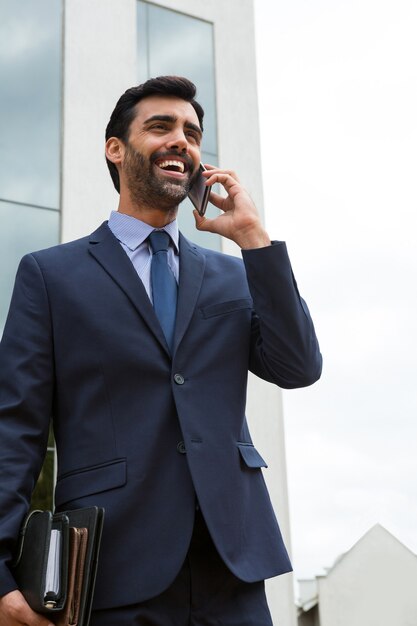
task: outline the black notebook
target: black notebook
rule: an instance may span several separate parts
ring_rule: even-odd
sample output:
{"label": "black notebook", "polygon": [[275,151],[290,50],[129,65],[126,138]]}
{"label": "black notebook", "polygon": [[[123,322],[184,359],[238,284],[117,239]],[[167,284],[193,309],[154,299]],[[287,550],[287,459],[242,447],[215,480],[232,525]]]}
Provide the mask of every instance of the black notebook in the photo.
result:
{"label": "black notebook", "polygon": [[48,614],[48,618],[58,626],[88,626],[92,604],[104,514],[104,509],[96,507],[91,507],[54,514],[49,511],[33,511],[26,518],[21,529],[16,556],[13,566],[13,573],[24,597],[34,611]]}

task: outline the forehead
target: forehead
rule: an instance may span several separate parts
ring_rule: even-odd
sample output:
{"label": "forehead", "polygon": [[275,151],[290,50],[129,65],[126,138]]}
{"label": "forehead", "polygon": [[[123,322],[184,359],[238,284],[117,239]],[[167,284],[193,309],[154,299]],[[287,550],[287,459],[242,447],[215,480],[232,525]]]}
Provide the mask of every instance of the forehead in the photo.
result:
{"label": "forehead", "polygon": [[200,126],[198,117],[192,105],[188,102],[182,99],[172,96],[165,96],[153,95],[145,98],[136,105],[136,115],[134,119],[134,123],[143,124],[150,118],[155,115],[172,116],[182,123],[189,122]]}

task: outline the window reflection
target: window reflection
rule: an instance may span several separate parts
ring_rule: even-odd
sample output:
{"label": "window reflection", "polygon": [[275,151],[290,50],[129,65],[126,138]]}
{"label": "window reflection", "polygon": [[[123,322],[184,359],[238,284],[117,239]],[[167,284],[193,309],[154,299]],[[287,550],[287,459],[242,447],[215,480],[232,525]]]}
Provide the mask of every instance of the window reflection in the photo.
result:
{"label": "window reflection", "polygon": [[57,0],[1,0],[2,50],[0,57],[0,81],[1,87],[0,110],[1,129],[0,136],[0,199],[59,209],[60,131],[61,18],[61,2]]}
{"label": "window reflection", "polygon": [[[196,84],[198,92],[198,98],[205,110],[205,125],[204,148],[207,152],[217,154],[215,107],[214,55],[213,42],[213,26],[209,23],[177,12],[152,5],[147,5],[147,46],[149,51],[147,69],[149,76],[168,75],[184,75]],[[143,52],[140,47],[139,56]],[[138,36],[139,46],[142,45]]]}
{"label": "window reflection", "polygon": [[48,247],[57,243],[59,239],[59,213],[55,211],[36,208],[12,203],[0,202],[0,222],[3,226],[0,231],[0,337],[4,326],[18,264],[23,255],[30,251]]}
{"label": "window reflection", "polygon": [[[218,165],[217,150],[216,89],[215,85],[213,27],[211,23],[139,0],[137,16],[138,48],[138,68],[139,82],[143,82],[151,76],[168,75],[182,75],[194,82],[197,88],[197,98],[205,110],[202,162]],[[180,205],[179,222],[182,233],[200,245],[217,250],[221,248],[220,237],[212,234],[196,231],[191,202],[187,200]],[[207,212],[208,217],[214,216],[218,211],[210,203]]]}

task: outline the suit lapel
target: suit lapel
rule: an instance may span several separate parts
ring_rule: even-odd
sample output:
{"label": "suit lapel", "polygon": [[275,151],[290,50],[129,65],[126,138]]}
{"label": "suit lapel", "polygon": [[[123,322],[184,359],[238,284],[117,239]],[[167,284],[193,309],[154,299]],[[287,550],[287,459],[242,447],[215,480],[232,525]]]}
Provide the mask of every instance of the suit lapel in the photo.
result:
{"label": "suit lapel", "polygon": [[169,354],[169,350],[164,335],[151,303],[142,282],[139,278],[130,260],[115,237],[111,232],[106,223],[103,223],[90,237],[90,243],[89,252],[112,278],[115,282],[124,292],[138,311],[150,329]]}
{"label": "suit lapel", "polygon": [[194,245],[190,242],[180,233],[179,245],[180,253],[179,290],[178,296],[176,325],[174,343],[174,352],[179,345],[187,329],[194,311],[201,286],[203,278],[205,265],[205,258],[197,249]]}
{"label": "suit lapel", "polygon": [[[90,243],[89,252],[123,291],[130,300],[165,350],[169,355],[169,350],[162,330],[146,291],[131,262],[105,222],[90,237]],[[180,343],[185,333],[193,315],[203,278],[205,265],[205,257],[196,249],[197,248],[180,233],[179,245],[180,249],[180,260],[179,287],[174,346],[174,352]]]}

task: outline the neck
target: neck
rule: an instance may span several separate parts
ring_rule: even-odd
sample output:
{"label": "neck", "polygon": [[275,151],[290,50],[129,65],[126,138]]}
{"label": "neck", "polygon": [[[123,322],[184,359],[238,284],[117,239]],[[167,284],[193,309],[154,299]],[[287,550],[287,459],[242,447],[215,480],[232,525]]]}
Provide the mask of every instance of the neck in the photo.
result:
{"label": "neck", "polygon": [[117,212],[123,213],[140,220],[156,228],[162,228],[175,219],[178,211],[178,205],[168,208],[157,208],[151,205],[147,205],[134,203],[130,197],[123,197],[121,194]]}

